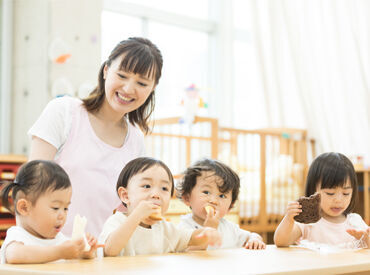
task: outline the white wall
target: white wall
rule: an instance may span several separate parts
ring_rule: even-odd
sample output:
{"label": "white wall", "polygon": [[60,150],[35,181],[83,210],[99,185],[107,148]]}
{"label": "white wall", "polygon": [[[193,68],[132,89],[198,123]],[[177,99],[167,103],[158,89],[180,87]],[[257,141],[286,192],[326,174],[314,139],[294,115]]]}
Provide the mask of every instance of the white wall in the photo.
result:
{"label": "white wall", "polygon": [[[76,93],[80,84],[86,81],[96,84],[98,71],[100,66],[100,18],[102,5],[101,0],[18,0],[14,1],[13,61],[13,74],[11,126],[12,125],[10,152],[21,154],[28,154],[30,140],[27,136],[27,131],[37,118],[49,100],[53,98],[51,91],[52,84],[58,77],[65,77],[70,81]],[[50,44],[55,38],[60,38],[70,46],[72,56],[65,64],[57,64],[51,61],[48,54]]]}

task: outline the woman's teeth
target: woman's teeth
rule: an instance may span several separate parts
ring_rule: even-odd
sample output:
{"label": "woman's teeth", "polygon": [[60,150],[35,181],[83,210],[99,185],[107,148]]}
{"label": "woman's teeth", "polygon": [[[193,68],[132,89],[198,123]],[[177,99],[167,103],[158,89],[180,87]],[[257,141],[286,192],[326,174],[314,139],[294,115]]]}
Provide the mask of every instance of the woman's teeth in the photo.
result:
{"label": "woman's teeth", "polygon": [[121,95],[122,94],[117,93],[118,96],[121,100],[126,101],[128,102],[132,100],[132,99],[126,97]]}

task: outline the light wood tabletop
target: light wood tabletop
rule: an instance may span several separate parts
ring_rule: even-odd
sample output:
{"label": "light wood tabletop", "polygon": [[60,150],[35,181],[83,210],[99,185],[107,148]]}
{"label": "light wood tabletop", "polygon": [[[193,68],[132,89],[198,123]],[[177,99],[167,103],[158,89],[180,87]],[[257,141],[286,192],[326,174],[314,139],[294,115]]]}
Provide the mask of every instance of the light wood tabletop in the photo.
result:
{"label": "light wood tabletop", "polygon": [[363,249],[355,251],[348,251],[329,254],[324,254],[297,247],[283,248],[277,248],[270,244],[266,250],[229,249],[208,251],[196,251],[185,253],[128,257],[109,257],[101,259],[61,261],[47,264],[21,265],[0,264],[0,273],[9,275],[18,274],[115,274],[190,274],[223,274],[227,275],[236,274],[340,274],[348,273],[370,274],[370,249]]}

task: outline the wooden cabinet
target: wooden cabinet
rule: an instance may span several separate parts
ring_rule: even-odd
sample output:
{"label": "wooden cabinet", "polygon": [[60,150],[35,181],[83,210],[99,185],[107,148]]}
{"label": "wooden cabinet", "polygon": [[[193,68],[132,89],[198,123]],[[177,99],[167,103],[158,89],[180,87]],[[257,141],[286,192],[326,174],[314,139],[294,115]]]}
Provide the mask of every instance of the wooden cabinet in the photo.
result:
{"label": "wooden cabinet", "polygon": [[[3,185],[8,181],[13,181],[17,173],[20,166],[27,161],[27,157],[20,155],[0,155],[0,180],[1,184],[0,189],[2,189]],[[0,245],[1,245],[6,235],[7,229],[15,224],[15,217],[6,209],[0,205]]]}
{"label": "wooden cabinet", "polygon": [[356,173],[358,181],[358,185],[359,201],[354,212],[355,212],[361,215],[364,219],[367,224],[370,224],[370,168],[364,169],[366,168],[358,168],[357,170],[356,168]]}

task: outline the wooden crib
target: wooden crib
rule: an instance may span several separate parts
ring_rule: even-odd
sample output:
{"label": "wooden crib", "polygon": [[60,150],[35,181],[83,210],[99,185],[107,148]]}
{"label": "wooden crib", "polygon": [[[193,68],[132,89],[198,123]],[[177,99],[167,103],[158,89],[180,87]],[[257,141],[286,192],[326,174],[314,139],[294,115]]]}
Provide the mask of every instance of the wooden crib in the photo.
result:
{"label": "wooden crib", "polygon": [[155,120],[153,133],[146,137],[146,147],[148,155],[163,160],[175,174],[175,178],[179,179],[186,167],[195,161],[203,157],[216,158],[232,167],[239,175],[241,179],[241,187],[237,211],[240,225],[249,230],[262,233],[273,232],[283,216],[288,201],[296,199],[304,193],[303,189],[305,176],[308,168],[309,149],[305,130],[297,129],[268,129],[248,130],[220,127],[217,119],[204,117],[195,117],[193,125],[181,124],[179,117]]}

